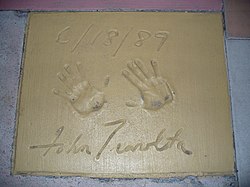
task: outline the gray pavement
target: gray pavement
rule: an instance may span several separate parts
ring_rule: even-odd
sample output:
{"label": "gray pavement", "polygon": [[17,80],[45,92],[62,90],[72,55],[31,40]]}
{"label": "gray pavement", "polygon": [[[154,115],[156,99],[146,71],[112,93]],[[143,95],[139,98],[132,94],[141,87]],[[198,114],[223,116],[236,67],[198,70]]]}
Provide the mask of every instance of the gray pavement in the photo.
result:
{"label": "gray pavement", "polygon": [[250,186],[250,40],[227,40],[227,47],[228,65],[230,86],[232,109],[233,127],[235,140],[236,158],[236,162],[238,171],[239,181],[241,187]]}

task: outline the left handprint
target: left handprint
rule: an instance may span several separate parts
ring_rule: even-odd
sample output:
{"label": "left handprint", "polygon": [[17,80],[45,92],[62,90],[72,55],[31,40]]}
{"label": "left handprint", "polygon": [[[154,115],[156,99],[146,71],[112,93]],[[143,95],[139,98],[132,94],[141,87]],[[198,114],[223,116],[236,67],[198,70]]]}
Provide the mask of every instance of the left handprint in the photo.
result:
{"label": "left handprint", "polygon": [[104,93],[93,86],[87,80],[83,80],[83,75],[81,71],[83,65],[79,62],[77,62],[74,68],[67,64],[64,65],[64,72],[61,72],[57,73],[57,75],[58,79],[62,82],[65,87],[65,90],[61,91],[54,88],[53,90],[52,90],[54,94],[59,96],[63,98],[70,103],[70,104],[77,113],[83,116],[84,116],[93,112],[101,109],[106,101]]}

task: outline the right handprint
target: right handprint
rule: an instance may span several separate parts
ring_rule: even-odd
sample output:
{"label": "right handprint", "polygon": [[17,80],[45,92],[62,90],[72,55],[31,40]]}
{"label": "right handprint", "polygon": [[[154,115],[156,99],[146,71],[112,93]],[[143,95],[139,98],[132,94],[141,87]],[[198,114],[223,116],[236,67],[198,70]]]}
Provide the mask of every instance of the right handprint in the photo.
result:
{"label": "right handprint", "polygon": [[160,74],[158,63],[154,60],[151,61],[151,65],[154,73],[150,73],[147,68],[143,65],[142,61],[138,59],[136,59],[127,64],[128,70],[123,70],[122,73],[125,78],[129,81],[140,91],[142,98],[143,103],[142,106],[143,108],[151,110],[157,110],[161,108],[167,103],[169,103],[173,101],[173,90],[172,90],[167,82]]}

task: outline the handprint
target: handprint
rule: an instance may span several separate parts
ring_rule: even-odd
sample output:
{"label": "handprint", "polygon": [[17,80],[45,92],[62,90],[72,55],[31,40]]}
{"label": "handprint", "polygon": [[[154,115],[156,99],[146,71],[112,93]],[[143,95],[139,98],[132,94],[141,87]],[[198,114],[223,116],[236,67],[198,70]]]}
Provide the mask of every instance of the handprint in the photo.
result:
{"label": "handprint", "polygon": [[173,99],[173,91],[171,90],[169,85],[166,80],[162,77],[161,77],[159,69],[158,64],[157,62],[153,60],[151,61],[151,65],[153,69],[153,74],[151,74],[139,59],[137,59],[127,64],[129,71],[127,70],[123,70],[122,73],[125,78],[129,81],[140,91],[142,98],[143,103],[142,106],[143,108],[151,110],[157,110],[161,108],[167,103],[172,101]]}
{"label": "handprint", "polygon": [[[105,102],[106,102],[104,92],[100,91],[93,86],[87,81],[83,79],[81,72],[81,66],[82,66],[80,62],[77,62],[75,68],[72,68],[70,65],[66,64],[64,66],[64,72],[61,72],[57,73],[57,75],[58,79],[62,82],[65,87],[65,91],[60,91],[54,88],[53,90],[52,90],[54,94],[59,96],[65,99],[68,101],[75,111],[81,115],[86,115],[92,112],[100,110],[103,106]],[[106,87],[108,83],[106,79],[105,81]]]}

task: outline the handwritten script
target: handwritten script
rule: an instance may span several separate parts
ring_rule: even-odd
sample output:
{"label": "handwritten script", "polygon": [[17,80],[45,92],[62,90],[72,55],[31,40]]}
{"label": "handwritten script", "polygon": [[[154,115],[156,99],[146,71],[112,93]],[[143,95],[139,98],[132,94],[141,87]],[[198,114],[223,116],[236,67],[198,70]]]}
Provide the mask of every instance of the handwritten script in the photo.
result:
{"label": "handwritten script", "polygon": [[53,151],[57,154],[61,154],[63,153],[67,154],[71,153],[75,154],[84,153],[89,155],[95,155],[94,158],[98,161],[105,150],[106,150],[108,145],[112,146],[114,147],[110,150],[114,150],[118,155],[123,154],[127,152],[134,152],[138,151],[142,152],[147,151],[154,148],[158,153],[173,148],[176,144],[176,148],[182,152],[187,155],[191,155],[193,152],[185,148],[184,141],[180,139],[180,136],[183,130],[183,129],[177,130],[175,134],[172,136],[167,137],[165,128],[160,131],[156,136],[155,140],[147,142],[141,142],[133,144],[119,143],[113,146],[112,143],[112,140],[117,133],[124,127],[126,123],[126,119],[120,119],[115,121],[109,122],[104,124],[105,127],[114,126],[116,127],[108,136],[105,141],[101,145],[97,153],[93,154],[90,145],[84,144],[81,143],[81,138],[85,135],[81,133],[73,139],[72,143],[64,142],[62,138],[61,138],[63,134],[64,130],[64,126],[60,127],[56,132],[55,136],[51,143],[36,145],[32,145],[28,148],[33,149],[40,149],[44,150],[43,154],[44,158],[49,152]]}
{"label": "handwritten script", "polygon": [[[57,33],[57,36],[55,41],[60,44],[64,44],[72,43],[73,46],[71,50],[72,53],[76,51],[79,46],[84,43],[84,39],[85,39],[89,38],[87,44],[85,43],[86,46],[94,46],[99,40],[99,44],[100,46],[100,42],[106,47],[110,47],[115,44],[116,48],[114,52],[113,51],[112,57],[116,56],[118,52],[126,42],[130,36],[130,35],[134,35],[138,38],[133,42],[132,41],[132,45],[137,47],[141,47],[145,45],[153,45],[151,44],[150,43],[150,39],[156,40],[160,40],[156,47],[156,51],[159,52],[166,42],[169,36],[169,32],[160,30],[155,32],[150,31],[146,30],[140,29],[137,31],[132,27],[124,32],[123,34],[123,32],[113,28],[106,30],[101,29],[103,28],[98,28],[97,25],[91,24],[87,27],[86,28],[78,38],[76,42],[73,42],[71,37],[74,30],[69,26],[67,26],[61,30]],[[98,29],[97,33],[93,30]],[[132,33],[132,31],[136,32],[137,33]],[[94,33],[94,36],[91,35]]]}

